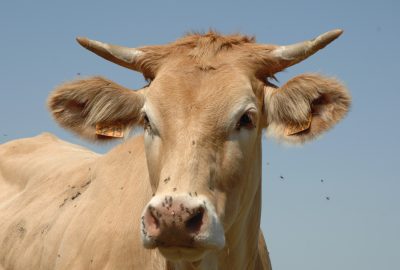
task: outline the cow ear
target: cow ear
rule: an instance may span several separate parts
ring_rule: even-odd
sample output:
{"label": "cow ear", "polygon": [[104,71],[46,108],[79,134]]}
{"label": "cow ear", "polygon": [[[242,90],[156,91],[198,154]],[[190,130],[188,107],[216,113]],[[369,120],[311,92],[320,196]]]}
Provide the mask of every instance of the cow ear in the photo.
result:
{"label": "cow ear", "polygon": [[269,86],[265,86],[265,97],[264,99],[266,111],[266,123],[267,134],[287,142],[296,144],[303,143],[318,136],[332,127],[345,116],[349,109],[351,102],[351,98],[345,87],[337,80],[314,74],[305,74],[293,78],[280,88]]}
{"label": "cow ear", "polygon": [[90,77],[90,78],[69,82],[58,87],[52,92],[48,99],[48,107],[56,121],[63,127],[86,139],[93,140],[109,140],[115,138],[120,138],[140,120],[140,112],[144,102],[143,94],[138,91],[132,91],[102,77]]}

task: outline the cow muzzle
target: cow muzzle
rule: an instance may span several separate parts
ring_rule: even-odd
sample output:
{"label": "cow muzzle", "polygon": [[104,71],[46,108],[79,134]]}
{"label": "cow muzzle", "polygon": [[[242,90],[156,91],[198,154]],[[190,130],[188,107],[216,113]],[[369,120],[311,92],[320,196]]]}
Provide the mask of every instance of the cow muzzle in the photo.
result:
{"label": "cow muzzle", "polygon": [[190,250],[206,251],[212,249],[220,249],[224,247],[225,241],[224,230],[213,206],[205,196],[176,195],[172,196],[165,194],[153,197],[144,209],[141,222],[141,234],[144,247],[149,248],[154,248],[158,247],[163,254],[169,257],[171,257],[165,254],[172,254],[177,252],[184,257],[184,253],[190,253]]}

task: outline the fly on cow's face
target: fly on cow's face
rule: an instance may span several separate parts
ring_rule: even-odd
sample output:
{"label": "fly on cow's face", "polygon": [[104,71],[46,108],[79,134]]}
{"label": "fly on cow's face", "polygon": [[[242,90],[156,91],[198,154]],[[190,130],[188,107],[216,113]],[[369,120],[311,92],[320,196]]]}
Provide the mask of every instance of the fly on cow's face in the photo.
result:
{"label": "fly on cow's face", "polygon": [[169,175],[168,177],[164,179],[164,183],[167,184],[170,180],[171,179]]}

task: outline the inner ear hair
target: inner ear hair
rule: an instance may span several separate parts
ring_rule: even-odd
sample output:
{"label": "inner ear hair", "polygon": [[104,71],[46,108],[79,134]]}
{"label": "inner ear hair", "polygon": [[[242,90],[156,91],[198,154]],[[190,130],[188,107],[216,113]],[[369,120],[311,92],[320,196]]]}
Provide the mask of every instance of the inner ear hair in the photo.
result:
{"label": "inner ear hair", "polygon": [[280,138],[293,143],[302,143],[318,136],[332,127],[345,116],[350,106],[351,99],[345,87],[337,80],[332,78],[328,78],[317,74],[302,74],[290,80],[280,88],[266,87],[266,99],[268,114],[268,125],[269,133],[276,137]]}

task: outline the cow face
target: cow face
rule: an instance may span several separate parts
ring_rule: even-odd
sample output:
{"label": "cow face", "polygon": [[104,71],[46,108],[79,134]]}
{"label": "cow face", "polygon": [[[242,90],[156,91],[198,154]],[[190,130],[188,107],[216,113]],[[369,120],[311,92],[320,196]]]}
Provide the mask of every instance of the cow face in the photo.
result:
{"label": "cow face", "polygon": [[145,103],[143,109],[143,117],[145,132],[145,144],[150,177],[155,194],[143,212],[142,234],[143,242],[146,247],[158,247],[169,259],[179,259],[183,251],[189,259],[196,260],[208,249],[218,249],[223,247],[225,243],[224,235],[233,223],[240,212],[249,207],[257,190],[259,177],[254,177],[260,155],[262,109],[263,105],[261,92],[254,88],[249,77],[241,70],[228,65],[219,67],[212,71],[203,71],[192,65],[186,65],[182,72],[182,63],[169,67],[158,75],[145,92]]}
{"label": "cow face", "polygon": [[79,38],[82,45],[107,59],[123,66],[142,72],[151,82],[148,86],[138,91],[131,91],[105,79],[97,77],[68,83],[59,87],[49,99],[49,106],[56,120],[65,127],[86,138],[93,139],[110,138],[96,132],[98,125],[125,129],[141,124],[144,129],[144,139],[150,180],[154,195],[149,201],[142,214],[141,231],[144,246],[148,248],[158,248],[169,260],[197,261],[210,251],[223,248],[226,241],[225,236],[240,228],[249,216],[259,216],[261,167],[261,134],[263,129],[273,136],[292,143],[302,143],[317,136],[331,127],[345,115],[350,104],[350,98],[343,86],[335,80],[316,75],[301,75],[291,80],[281,87],[275,86],[267,80],[277,72],[304,59],[336,38],[342,32],[334,31],[323,35],[312,41],[283,47],[255,44],[253,39],[241,36],[220,36],[214,33],[189,36],[168,45],[130,49]]}

